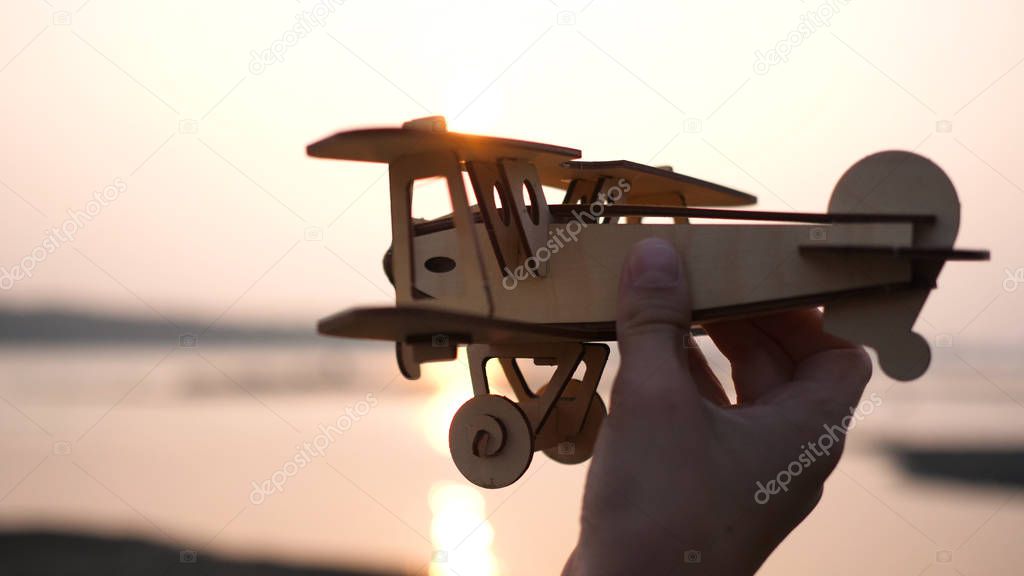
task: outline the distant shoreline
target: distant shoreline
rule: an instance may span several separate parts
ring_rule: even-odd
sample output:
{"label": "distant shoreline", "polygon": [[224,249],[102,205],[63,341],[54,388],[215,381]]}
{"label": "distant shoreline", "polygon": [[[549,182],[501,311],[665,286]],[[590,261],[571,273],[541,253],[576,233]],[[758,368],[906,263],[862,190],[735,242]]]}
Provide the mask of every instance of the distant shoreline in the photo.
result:
{"label": "distant shoreline", "polygon": [[287,344],[310,344],[321,343],[330,340],[316,333],[313,324],[309,328],[272,326],[248,326],[236,324],[205,324],[192,319],[151,320],[120,316],[56,310],[17,311],[0,309],[0,346],[81,344],[86,345],[107,345],[111,344],[140,345],[176,342],[183,347],[195,346],[200,340],[204,343]]}

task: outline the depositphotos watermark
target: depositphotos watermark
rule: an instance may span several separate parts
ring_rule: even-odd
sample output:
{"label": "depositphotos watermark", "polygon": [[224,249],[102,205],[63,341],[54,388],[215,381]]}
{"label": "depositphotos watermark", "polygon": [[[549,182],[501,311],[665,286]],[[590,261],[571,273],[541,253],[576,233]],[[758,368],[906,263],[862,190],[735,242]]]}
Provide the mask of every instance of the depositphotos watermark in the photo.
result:
{"label": "depositphotos watermark", "polygon": [[318,28],[324,27],[328,19],[346,0],[319,0],[310,10],[297,12],[294,17],[297,22],[281,34],[281,37],[274,41],[266,48],[260,51],[255,50],[251,51],[251,59],[248,70],[255,75],[261,75],[270,65],[283,62],[285,53]]}
{"label": "depositphotos watermark", "polygon": [[1003,281],[1002,286],[1005,292],[1015,292],[1019,286],[1024,285],[1024,268],[1018,268],[1012,271],[1009,267],[1004,269],[1005,277]]}
{"label": "depositphotos watermark", "polygon": [[618,202],[631,188],[630,182],[624,178],[620,178],[616,185],[610,187],[604,195],[600,196],[583,211],[573,210],[572,217],[566,224],[549,233],[550,237],[546,244],[538,248],[535,254],[526,258],[524,262],[513,269],[505,266],[502,287],[510,291],[515,289],[520,282],[532,277],[537,277],[537,271],[541,265],[545,263],[567,245],[576,242],[582,231],[588,227],[588,223],[596,223],[603,214],[607,205]]}
{"label": "depositphotos watermark", "polygon": [[249,499],[252,504],[259,505],[266,501],[267,497],[278,492],[283,492],[287,482],[316,459],[325,455],[326,451],[335,441],[339,437],[352,428],[361,418],[366,416],[379,402],[373,393],[367,393],[365,398],[346,408],[343,414],[333,423],[329,425],[319,424],[319,433],[310,440],[296,447],[298,451],[267,479],[260,482],[253,481]]}
{"label": "depositphotos watermark", "polygon": [[46,231],[44,239],[17,263],[9,268],[0,266],[0,290],[7,291],[12,289],[19,281],[31,278],[36,267],[64,245],[73,241],[77,233],[96,218],[104,209],[119,198],[127,189],[127,184],[120,178],[115,178],[112,183],[100,190],[94,191],[91,199],[80,209],[68,209],[68,216],[61,224]]}
{"label": "depositphotos watermark", "polygon": [[801,15],[799,24],[787,33],[785,37],[766,51],[756,50],[753,68],[756,74],[764,75],[774,66],[782,63],[786,63],[794,50],[815,33],[823,27],[829,27],[834,16],[840,12],[841,8],[849,4],[853,0],[827,0],[815,8]]}
{"label": "depositphotos watermark", "polygon": [[882,398],[876,393],[872,393],[869,398],[862,401],[858,406],[850,409],[850,414],[842,419],[839,425],[823,425],[824,433],[815,441],[801,446],[802,452],[784,469],[779,472],[774,479],[770,480],[766,483],[756,482],[757,489],[754,495],[755,502],[762,505],[767,504],[771,497],[781,492],[788,492],[788,488],[793,479],[801,474],[821,457],[827,457],[835,447],[841,444],[842,438],[862,420],[882,404]]}

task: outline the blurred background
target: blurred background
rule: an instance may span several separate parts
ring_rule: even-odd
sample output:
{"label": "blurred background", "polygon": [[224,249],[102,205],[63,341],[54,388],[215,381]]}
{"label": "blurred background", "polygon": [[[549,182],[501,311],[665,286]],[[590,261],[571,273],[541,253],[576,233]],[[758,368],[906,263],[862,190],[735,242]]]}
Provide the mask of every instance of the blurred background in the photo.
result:
{"label": "blurred background", "polygon": [[[963,208],[958,246],[991,249],[991,262],[947,265],[915,328],[931,340],[935,361],[925,378],[897,384],[877,371],[869,389],[882,403],[857,429],[818,509],[770,558],[762,574],[1011,574],[1024,560],[1024,363],[1024,242],[1018,226],[1024,203],[1022,6],[1017,2],[813,0],[683,3],[541,0],[518,2],[221,1],[21,0],[0,5],[0,212],[0,520],[6,557],[83,545],[74,535],[153,542],[156,569],[172,572],[211,562],[249,562],[436,575],[556,573],[575,542],[585,466],[565,467],[538,455],[524,478],[507,489],[486,492],[461,479],[447,452],[450,415],[471,393],[462,361],[430,365],[419,382],[400,378],[389,346],[318,338],[315,320],[349,306],[392,304],[394,295],[379,263],[390,242],[387,166],[307,159],[304,146],[335,131],[444,114],[451,129],[581,147],[587,160],[626,159],[658,165],[758,195],[760,210],[823,211],[838,176],[859,158],[882,149],[911,149],[941,164],[958,188]],[[729,368],[706,342],[700,342],[724,379]]]}

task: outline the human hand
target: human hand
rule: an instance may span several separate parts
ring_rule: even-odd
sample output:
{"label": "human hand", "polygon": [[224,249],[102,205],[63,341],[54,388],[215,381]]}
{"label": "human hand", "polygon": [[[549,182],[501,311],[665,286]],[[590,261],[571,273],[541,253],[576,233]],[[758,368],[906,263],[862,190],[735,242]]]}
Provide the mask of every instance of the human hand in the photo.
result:
{"label": "human hand", "polygon": [[586,483],[579,541],[566,566],[564,574],[752,574],[776,547],[811,511],[821,498],[823,484],[839,460],[850,415],[871,375],[871,363],[864,349],[823,332],[821,314],[815,309],[792,311],[763,317],[709,324],[705,330],[730,362],[738,399],[733,406],[689,333],[691,314],[687,277],[675,248],[660,239],[647,239],[635,245],[621,275],[617,324],[621,363],[611,394],[610,411],[598,438]]}

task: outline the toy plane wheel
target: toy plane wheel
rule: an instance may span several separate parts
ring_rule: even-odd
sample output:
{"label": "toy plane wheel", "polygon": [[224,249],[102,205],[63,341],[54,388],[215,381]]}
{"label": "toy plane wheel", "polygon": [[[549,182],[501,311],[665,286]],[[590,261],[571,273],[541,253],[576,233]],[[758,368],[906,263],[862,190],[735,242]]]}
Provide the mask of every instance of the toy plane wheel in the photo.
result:
{"label": "toy plane wheel", "polygon": [[[607,407],[598,393],[592,393],[586,398],[581,395],[583,386],[581,380],[573,379],[568,383],[553,412],[545,423],[545,430],[539,434],[545,437],[550,429],[555,436],[554,444],[542,450],[552,460],[564,464],[578,464],[586,461],[592,456],[598,433],[607,414]],[[589,401],[582,423],[579,424],[577,415],[582,408],[577,404]],[[539,393],[543,395],[543,387]]]}
{"label": "toy plane wheel", "polygon": [[461,406],[453,418],[449,433],[449,446],[453,460],[460,472],[470,481],[479,486],[492,489],[505,487],[513,483],[523,475],[531,463],[534,450],[533,433],[526,415],[514,402],[502,396],[488,394],[473,397]]}

